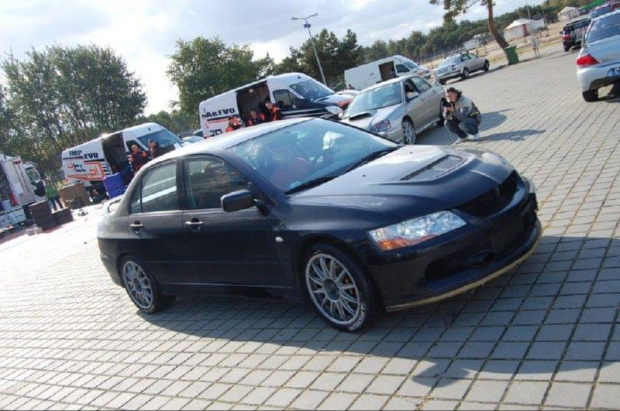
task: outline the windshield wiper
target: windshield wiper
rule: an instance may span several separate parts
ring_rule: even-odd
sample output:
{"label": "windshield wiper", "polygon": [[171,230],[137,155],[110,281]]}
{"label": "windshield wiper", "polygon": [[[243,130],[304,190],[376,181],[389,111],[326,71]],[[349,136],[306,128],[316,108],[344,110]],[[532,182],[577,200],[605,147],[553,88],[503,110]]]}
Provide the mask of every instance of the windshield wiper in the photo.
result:
{"label": "windshield wiper", "polygon": [[390,147],[385,149],[371,153],[367,156],[363,157],[354,163],[346,169],[345,173],[350,171],[374,160],[396,150],[399,147]]}
{"label": "windshield wiper", "polygon": [[337,177],[337,175],[330,175],[326,176],[320,177],[307,181],[285,192],[286,195],[291,194],[311,188],[318,186],[333,179]]}

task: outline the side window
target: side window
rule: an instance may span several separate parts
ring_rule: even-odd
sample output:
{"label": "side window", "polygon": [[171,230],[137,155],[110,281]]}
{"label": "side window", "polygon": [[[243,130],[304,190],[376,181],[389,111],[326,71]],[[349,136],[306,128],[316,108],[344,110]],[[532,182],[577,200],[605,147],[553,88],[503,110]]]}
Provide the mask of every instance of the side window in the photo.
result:
{"label": "side window", "polygon": [[472,54],[468,54],[468,58],[473,60],[477,59],[477,56]]}
{"label": "side window", "polygon": [[143,178],[139,188],[135,191],[131,201],[131,213],[144,213],[179,210],[179,201],[176,178],[176,163],[168,163],[149,171]]}
{"label": "side window", "polygon": [[396,64],[395,67],[397,72],[400,73],[405,73],[410,71],[405,65],[401,64]]}
{"label": "side window", "polygon": [[469,56],[467,54],[463,54],[462,56],[461,54],[461,61],[465,61],[469,60]]}
{"label": "side window", "polygon": [[412,80],[414,83],[416,87],[421,94],[431,89],[431,87],[429,83],[423,79],[418,77],[413,77]]}
{"label": "side window", "polygon": [[293,109],[297,99],[287,90],[275,90],[273,93],[277,106],[281,109],[287,110]]}
{"label": "side window", "polygon": [[404,82],[404,87],[405,93],[415,92],[416,90],[416,88],[413,82],[410,79]]}
{"label": "side window", "polygon": [[126,142],[126,144],[127,152],[130,153],[132,152],[131,148],[134,144],[138,146],[141,150],[142,149],[140,145],[134,140],[130,140]]}
{"label": "side window", "polygon": [[235,191],[248,188],[248,182],[231,167],[223,161],[216,158],[211,157],[207,158],[192,159],[185,161],[185,184],[189,208],[194,210],[201,209],[217,209],[221,208],[221,197]]}

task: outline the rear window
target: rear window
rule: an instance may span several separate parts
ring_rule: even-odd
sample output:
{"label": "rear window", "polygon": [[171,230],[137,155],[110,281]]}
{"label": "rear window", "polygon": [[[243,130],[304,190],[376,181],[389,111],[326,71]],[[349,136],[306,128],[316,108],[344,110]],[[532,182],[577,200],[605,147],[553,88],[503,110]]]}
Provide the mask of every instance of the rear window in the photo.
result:
{"label": "rear window", "polygon": [[620,14],[614,14],[607,17],[599,19],[593,22],[586,36],[586,41],[588,44],[611,37],[620,35]]}

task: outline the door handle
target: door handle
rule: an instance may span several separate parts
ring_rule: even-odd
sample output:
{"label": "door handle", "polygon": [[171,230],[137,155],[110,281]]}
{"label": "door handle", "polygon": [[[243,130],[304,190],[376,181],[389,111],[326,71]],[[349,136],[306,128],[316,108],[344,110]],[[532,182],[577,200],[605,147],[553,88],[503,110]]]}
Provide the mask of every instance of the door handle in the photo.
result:
{"label": "door handle", "polygon": [[142,224],[138,221],[137,221],[133,223],[128,226],[133,230],[137,232],[141,230],[143,228],[143,224]]}
{"label": "door handle", "polygon": [[196,230],[200,229],[200,227],[204,226],[204,222],[200,221],[196,219],[193,219],[193,220],[185,222],[185,226],[191,228],[192,230]]}

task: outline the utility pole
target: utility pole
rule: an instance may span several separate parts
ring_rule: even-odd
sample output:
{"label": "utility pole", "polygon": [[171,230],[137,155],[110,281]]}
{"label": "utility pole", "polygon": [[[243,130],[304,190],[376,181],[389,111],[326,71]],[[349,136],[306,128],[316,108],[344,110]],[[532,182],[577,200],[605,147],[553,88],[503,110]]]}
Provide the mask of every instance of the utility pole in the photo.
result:
{"label": "utility pole", "polygon": [[528,14],[528,19],[531,20],[531,17],[529,5],[527,0],[525,1]]}
{"label": "utility pole", "polygon": [[307,28],[316,59],[322,79],[323,83],[327,86],[326,80],[323,71],[312,35],[310,29],[311,25],[308,23],[308,19],[309,19],[318,15],[318,13],[305,17],[293,17],[290,19],[294,21],[299,20],[303,20],[305,21],[304,28]]}

